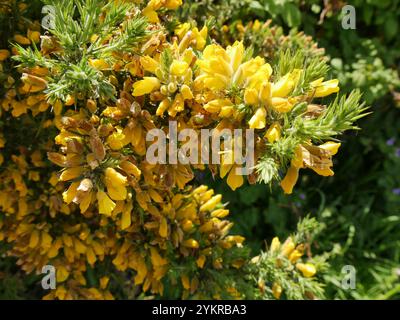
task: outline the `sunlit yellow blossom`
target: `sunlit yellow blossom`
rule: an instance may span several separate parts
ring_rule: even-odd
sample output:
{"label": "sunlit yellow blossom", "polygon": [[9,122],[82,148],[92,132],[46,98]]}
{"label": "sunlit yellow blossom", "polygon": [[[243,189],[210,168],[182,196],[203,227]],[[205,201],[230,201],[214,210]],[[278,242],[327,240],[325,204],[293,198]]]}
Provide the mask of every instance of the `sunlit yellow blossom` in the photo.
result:
{"label": "sunlit yellow blossom", "polygon": [[170,73],[175,76],[183,76],[187,71],[189,67],[189,65],[184,61],[182,61],[174,60],[171,65],[170,68]]}
{"label": "sunlit yellow blossom", "polygon": [[314,88],[313,97],[324,97],[337,92],[339,91],[339,85],[338,87],[339,81],[336,79],[330,80],[323,82],[323,78],[320,78],[311,83],[311,87]]}
{"label": "sunlit yellow blossom", "polygon": [[267,138],[267,139],[269,143],[273,143],[281,138],[281,128],[279,124],[280,123],[273,123],[268,129],[264,137]]}
{"label": "sunlit yellow blossom", "polygon": [[255,113],[249,121],[249,127],[255,129],[261,129],[265,128],[266,124],[266,121],[267,113],[264,107],[259,107],[256,111]]}
{"label": "sunlit yellow blossom", "polygon": [[280,246],[280,242],[278,237],[274,237],[272,240],[270,248],[271,252],[273,252],[278,251],[278,250]]}
{"label": "sunlit yellow blossom", "polygon": [[133,96],[141,96],[149,93],[160,88],[160,82],[157,78],[153,77],[144,77],[144,80],[141,80],[133,84]]}
{"label": "sunlit yellow blossom", "polygon": [[108,216],[111,216],[111,213],[114,209],[116,205],[115,202],[112,201],[104,191],[99,190],[97,193],[97,198],[99,205],[99,212],[100,214],[104,214]]}
{"label": "sunlit yellow blossom", "polygon": [[282,292],[283,291],[281,286],[276,282],[274,282],[272,287],[272,291],[273,295],[276,299],[280,299]]}
{"label": "sunlit yellow blossom", "polygon": [[314,276],[316,272],[316,269],[314,265],[310,263],[302,264],[304,263],[297,263],[296,266],[296,268],[300,270],[305,277],[309,278]]}
{"label": "sunlit yellow blossom", "polygon": [[89,63],[93,68],[100,70],[105,70],[110,68],[109,64],[103,59],[91,59],[90,58]]}
{"label": "sunlit yellow blossom", "polygon": [[81,167],[75,167],[71,168],[68,168],[63,171],[60,176],[60,180],[62,181],[66,181],[74,179],[80,176],[83,172],[83,168]]}

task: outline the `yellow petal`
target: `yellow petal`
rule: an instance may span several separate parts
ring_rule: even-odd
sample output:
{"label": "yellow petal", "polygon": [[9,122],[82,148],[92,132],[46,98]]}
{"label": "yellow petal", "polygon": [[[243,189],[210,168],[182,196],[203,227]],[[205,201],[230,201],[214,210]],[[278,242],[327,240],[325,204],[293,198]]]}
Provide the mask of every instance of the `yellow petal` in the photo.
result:
{"label": "yellow petal", "polygon": [[105,171],[105,181],[106,185],[110,185],[116,188],[120,187],[128,185],[127,184],[127,178],[123,175],[114,169],[115,168],[108,167]]}
{"label": "yellow petal", "polygon": [[72,202],[72,201],[75,197],[77,193],[77,188],[79,187],[80,183],[81,182],[73,182],[69,187],[67,191],[63,192],[63,194],[62,194],[64,202],[65,202],[68,204]]}
{"label": "yellow petal", "polygon": [[153,77],[144,77],[144,79],[134,83],[133,86],[133,96],[141,96],[152,92],[159,89],[161,84],[160,85],[160,81],[157,78]]}
{"label": "yellow petal", "polygon": [[206,202],[200,207],[200,212],[208,211],[212,211],[221,200],[222,199],[222,195],[218,194],[210,199]]}
{"label": "yellow petal", "polygon": [[259,107],[256,111],[255,113],[249,121],[249,125],[251,129],[261,129],[265,128],[266,124],[266,119],[267,113],[264,107]]}
{"label": "yellow petal", "polygon": [[184,100],[189,100],[194,98],[193,94],[189,86],[188,86],[184,84],[183,86],[182,84],[180,91],[182,95]]}
{"label": "yellow petal", "polygon": [[324,97],[329,95],[333,93],[335,93],[339,91],[339,85],[338,87],[339,81],[336,79],[332,79],[334,80],[331,80],[323,82],[316,88],[313,96],[316,97]]}
{"label": "yellow petal", "polygon": [[56,268],[56,276],[57,282],[61,282],[65,281],[68,277],[69,275],[69,271],[63,266],[61,265]]}
{"label": "yellow petal", "polygon": [[159,63],[155,60],[152,58],[148,56],[144,56],[140,58],[140,62],[144,69],[144,70],[152,73],[155,74],[156,70],[158,67]]}
{"label": "yellow petal", "polygon": [[258,93],[256,89],[254,88],[249,88],[245,90],[244,99],[245,103],[250,105],[254,105],[258,104]]}
{"label": "yellow petal", "polygon": [[330,155],[332,156],[336,154],[337,154],[338,150],[341,145],[340,143],[332,142],[333,141],[329,141],[325,143],[319,146],[319,147],[324,149],[325,150],[329,151]]}
{"label": "yellow petal", "polygon": [[38,230],[33,230],[33,232],[31,234],[29,243],[29,247],[31,248],[35,248],[39,243],[40,238],[40,234]]}
{"label": "yellow petal", "polygon": [[182,61],[174,60],[171,65],[170,68],[170,73],[175,76],[182,76],[188,71],[189,67],[189,66],[186,62]]}
{"label": "yellow petal", "polygon": [[314,276],[316,273],[316,269],[314,265],[310,263],[302,264],[304,263],[297,263],[296,266],[297,269],[301,271],[304,277],[308,278]]}
{"label": "yellow petal", "polygon": [[60,176],[60,181],[66,181],[74,179],[80,176],[83,172],[83,168],[81,167],[71,167],[73,168],[68,168],[63,171]]}
{"label": "yellow petal", "polygon": [[108,185],[107,188],[107,192],[111,199],[116,201],[120,200],[125,200],[127,196],[127,190],[125,186],[123,186],[113,187],[112,185]]}
{"label": "yellow petal", "polygon": [[277,97],[273,97],[271,100],[271,105],[274,110],[280,113],[286,113],[290,111],[293,107],[293,105],[289,99],[285,98]]}
{"label": "yellow petal", "polygon": [[282,293],[282,287],[277,283],[275,281],[272,287],[272,291],[273,295],[276,299],[280,299],[280,297]]}
{"label": "yellow petal", "polygon": [[290,166],[286,174],[286,175],[280,184],[282,188],[286,194],[291,194],[293,190],[293,188],[297,181],[298,177],[298,173],[299,169],[296,167],[292,165],[293,166]]}
{"label": "yellow petal", "polygon": [[271,125],[267,131],[264,137],[266,137],[269,142],[269,143],[273,143],[281,138],[281,128],[279,124],[280,123],[275,123]]}
{"label": "yellow petal", "polygon": [[99,190],[97,193],[97,199],[99,203],[99,212],[100,214],[104,214],[110,216],[116,205],[108,196],[104,191]]}
{"label": "yellow petal", "polygon": [[272,240],[270,249],[272,253],[273,252],[274,252],[278,250],[280,246],[280,242],[278,237],[274,237]]}
{"label": "yellow petal", "polygon": [[242,186],[244,182],[243,175],[236,174],[236,166],[234,166],[230,172],[228,176],[227,181],[228,184],[232,190],[236,190],[238,187]]}
{"label": "yellow petal", "polygon": [[168,234],[168,228],[167,219],[164,217],[162,217],[160,222],[159,233],[161,237],[166,238]]}

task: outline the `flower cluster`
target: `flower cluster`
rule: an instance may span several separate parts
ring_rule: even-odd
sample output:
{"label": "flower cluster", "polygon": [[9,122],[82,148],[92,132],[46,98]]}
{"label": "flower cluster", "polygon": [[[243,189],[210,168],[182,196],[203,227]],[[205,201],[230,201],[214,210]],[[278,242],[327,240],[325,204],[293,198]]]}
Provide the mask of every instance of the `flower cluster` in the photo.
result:
{"label": "flower cluster", "polygon": [[[280,185],[289,194],[297,180],[299,168],[310,168],[322,176],[332,175],[332,156],[338,151],[339,143],[331,141],[334,135],[352,127],[352,123],[363,111],[355,97],[334,102],[328,107],[319,103],[320,99],[339,91],[337,80],[325,80],[325,68],[318,62],[306,63],[301,55],[283,54],[277,66],[271,66],[263,57],[253,57],[240,41],[225,48],[211,42],[208,27],[197,28],[183,23],[170,35],[162,26],[170,10],[178,8],[182,1],[153,0],[145,4],[134,4],[128,1],[99,1],[69,0],[65,6],[55,5],[54,28],[44,35],[40,35],[37,21],[23,25],[13,37],[14,47],[0,51],[2,71],[9,71],[2,89],[0,147],[5,148],[1,155],[0,216],[0,239],[12,244],[8,254],[18,258],[17,263],[24,271],[40,273],[44,265],[52,264],[57,270],[57,288],[44,298],[72,299],[85,298],[113,299],[111,273],[117,277],[116,282],[131,279],[130,286],[136,286],[143,296],[148,292],[156,295],[180,298],[245,298],[253,286],[236,275],[249,269],[248,249],[243,245],[244,237],[230,234],[232,223],[225,219],[229,213],[219,196],[205,186],[193,187],[194,172],[208,167],[235,189],[244,184],[244,177],[238,173],[238,165],[226,160],[234,154],[233,145],[246,138],[240,136],[231,144],[221,144],[221,163],[205,165],[150,163],[145,155],[151,144],[145,137],[156,127],[169,135],[168,120],[177,121],[179,133],[185,129],[254,129],[256,133],[255,150],[258,171],[247,176],[251,183],[265,179],[265,163],[275,170],[270,178],[280,179],[278,172],[290,166]],[[316,273],[310,265],[296,264],[305,279]],[[292,262],[300,258],[302,252],[299,248],[284,255]],[[80,2],[81,15],[91,19],[76,20],[76,1]],[[285,244],[280,249],[285,253],[293,243]],[[280,297],[278,281],[273,296]],[[19,63],[17,70],[10,72],[15,63]]]}

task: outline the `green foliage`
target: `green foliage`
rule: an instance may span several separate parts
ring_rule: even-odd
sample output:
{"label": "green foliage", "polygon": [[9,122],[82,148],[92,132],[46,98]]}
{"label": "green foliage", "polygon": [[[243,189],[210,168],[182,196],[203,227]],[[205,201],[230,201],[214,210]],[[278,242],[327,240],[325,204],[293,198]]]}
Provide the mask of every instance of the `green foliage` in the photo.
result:
{"label": "green foliage", "polygon": [[[56,76],[48,79],[48,87],[45,92],[49,101],[53,103],[58,100],[66,101],[68,95],[74,97],[81,97],[90,93],[92,98],[103,97],[113,98],[115,90],[107,77],[90,62],[94,60],[100,60],[110,64],[115,62],[111,52],[128,52],[137,49],[139,42],[149,35],[146,20],[142,17],[133,17],[129,20],[124,19],[127,12],[132,8],[132,4],[118,4],[104,0],[99,5],[99,1],[89,0],[61,0],[48,2],[55,10],[49,13],[49,32],[58,39],[57,44],[51,42],[50,38],[42,38],[41,48],[46,48],[53,53],[54,59],[43,58],[38,50],[30,47],[26,49],[18,45],[16,47],[20,54],[16,60],[25,66],[40,66],[49,69],[51,74]],[[118,34],[111,41],[107,41],[109,36]],[[103,15],[103,19],[97,18]]]}
{"label": "green foliage", "polygon": [[[335,176],[319,180],[314,173],[305,171],[293,194],[285,197],[279,189],[251,185],[242,187],[233,194],[228,188],[214,184],[215,188],[229,200],[229,206],[240,213],[233,215],[236,223],[236,232],[244,234],[254,249],[258,250],[260,240],[269,241],[274,235],[287,236],[298,220],[310,213],[317,218],[323,229],[315,239],[316,248],[314,252],[330,258],[331,265],[325,278],[327,298],[335,299],[398,299],[400,295],[399,276],[400,254],[399,238],[400,196],[400,139],[398,127],[400,112],[398,108],[399,84],[400,40],[398,36],[400,16],[400,1],[356,0],[348,3],[356,7],[356,30],[346,30],[341,27],[341,7],[344,3],[337,1],[324,2],[311,0],[301,1],[250,1],[243,5],[244,1],[233,0],[204,5],[206,1],[198,1],[193,11],[199,10],[205,17],[207,10],[219,11],[219,24],[229,26],[228,34],[221,34],[221,38],[230,41],[232,34],[238,34],[239,26],[255,19],[272,21],[257,31],[247,28],[243,33],[243,40],[268,59],[277,59],[277,43],[295,51],[298,44],[313,57],[319,52],[298,30],[310,35],[328,53],[331,76],[340,80],[341,91],[350,93],[353,89],[359,89],[366,105],[357,104],[360,94],[356,92],[347,97],[347,101],[327,101],[334,107],[327,109],[339,111],[341,120],[331,116],[328,111],[321,117],[297,124],[297,134],[307,136],[313,128],[316,121],[331,126],[333,132],[326,130],[317,133],[322,139],[347,126],[348,120],[357,118],[358,114],[367,112],[364,106],[370,106],[370,115],[357,123],[363,129],[355,134],[341,136],[342,147],[335,161]],[[267,183],[279,174],[269,157],[264,157],[257,168],[261,179]],[[344,290],[341,285],[343,277],[342,268],[346,265],[353,265],[357,270],[356,290]],[[279,149],[293,147],[286,138],[275,146],[275,152],[281,153]],[[290,36],[283,41],[279,34],[279,30],[287,30]],[[240,12],[223,11],[224,5],[235,10],[242,3]],[[298,105],[292,112],[303,112],[302,107]]]}

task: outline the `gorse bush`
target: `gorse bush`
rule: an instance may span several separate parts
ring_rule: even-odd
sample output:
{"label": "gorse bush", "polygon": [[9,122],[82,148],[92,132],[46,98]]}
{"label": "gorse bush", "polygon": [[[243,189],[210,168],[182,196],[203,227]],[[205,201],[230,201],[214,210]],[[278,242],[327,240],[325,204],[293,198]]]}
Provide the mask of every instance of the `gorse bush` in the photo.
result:
{"label": "gorse bush", "polygon": [[[358,128],[354,122],[367,114],[359,90],[339,96],[339,81],[328,77],[329,68],[321,50],[314,45],[309,37],[295,33],[286,38],[281,30],[264,31],[257,39],[269,39],[274,45],[273,50],[253,39],[263,28],[255,22],[243,29],[237,40],[224,29],[222,35],[212,30],[212,23],[197,24],[192,21],[179,21],[176,11],[182,4],[179,0],[125,1],[62,0],[44,2],[50,6],[45,33],[36,18],[42,5],[35,2],[1,1],[3,32],[11,43],[0,51],[2,86],[1,112],[0,235],[6,255],[27,274],[41,274],[43,266],[52,265],[56,268],[57,288],[48,292],[35,290],[46,299],[180,298],[249,299],[299,299],[324,297],[322,274],[328,269],[327,254],[311,255],[311,242],[321,228],[314,218],[304,218],[282,244],[276,236],[269,246],[257,254],[252,254],[243,236],[230,233],[233,224],[227,217],[229,213],[221,195],[204,185],[197,185],[195,175],[207,170],[220,182],[234,191],[247,183],[261,182],[280,186],[285,194],[291,194],[298,179],[300,169],[310,169],[322,176],[333,176],[333,157],[341,147],[337,137],[345,131]],[[217,146],[217,163],[208,148],[204,163],[203,146],[197,141],[189,147],[191,162],[150,162],[147,154],[156,144],[157,158],[162,159],[164,150],[171,160],[173,139],[171,122],[175,122],[178,136],[191,128],[199,137],[202,129],[213,129],[212,137],[225,130],[246,129]],[[249,171],[232,159],[237,157],[236,146],[254,140],[254,169]],[[158,128],[167,140],[149,141],[148,136]],[[186,136],[177,147],[188,145]],[[179,153],[179,159],[188,159],[187,153]],[[247,132],[255,132],[252,140]]]}

